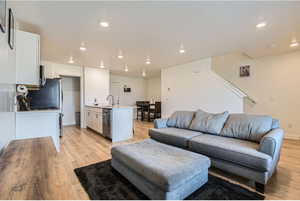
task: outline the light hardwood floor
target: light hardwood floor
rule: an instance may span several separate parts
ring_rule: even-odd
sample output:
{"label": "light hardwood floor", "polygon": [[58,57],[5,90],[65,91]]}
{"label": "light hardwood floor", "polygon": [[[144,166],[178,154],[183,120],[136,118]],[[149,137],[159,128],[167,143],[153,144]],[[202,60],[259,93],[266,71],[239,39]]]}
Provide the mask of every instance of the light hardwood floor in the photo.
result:
{"label": "light hardwood floor", "polygon": [[[43,138],[28,140],[18,140],[11,143],[0,159],[0,199],[88,199],[87,195],[81,186],[76,176],[73,171],[76,168],[87,165],[110,159],[110,149],[112,145],[110,141],[87,129],[80,129],[76,127],[65,127],[60,153],[56,153],[54,146],[49,138]],[[282,155],[277,172],[266,187],[266,199],[300,199],[300,141],[285,140],[283,148]],[[148,138],[148,129],[152,127],[152,123],[136,121],[135,124],[135,137],[128,142],[133,142]],[[218,175],[232,182],[240,184],[250,189],[251,183],[241,178],[216,170],[211,170],[211,173]]]}

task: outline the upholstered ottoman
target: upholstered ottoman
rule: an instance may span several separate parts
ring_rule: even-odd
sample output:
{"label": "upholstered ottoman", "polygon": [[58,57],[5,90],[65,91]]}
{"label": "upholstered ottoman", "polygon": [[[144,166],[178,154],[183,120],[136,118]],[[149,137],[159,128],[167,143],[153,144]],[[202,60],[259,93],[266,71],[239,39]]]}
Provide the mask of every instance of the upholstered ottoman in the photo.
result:
{"label": "upholstered ottoman", "polygon": [[112,155],[112,159],[111,163],[112,167],[125,177],[141,191],[151,199],[169,199],[176,200],[185,198],[206,183],[208,179],[208,169],[210,166],[210,161],[208,157],[182,149],[161,143],[151,139],[148,139],[137,143],[117,146],[113,147],[111,151]]}

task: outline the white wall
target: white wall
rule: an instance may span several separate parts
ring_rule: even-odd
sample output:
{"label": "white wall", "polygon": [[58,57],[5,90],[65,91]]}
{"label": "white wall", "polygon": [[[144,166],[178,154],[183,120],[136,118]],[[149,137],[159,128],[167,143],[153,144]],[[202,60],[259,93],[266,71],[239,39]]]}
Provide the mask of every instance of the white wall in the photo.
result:
{"label": "white wall", "polygon": [[155,101],[160,101],[161,99],[161,76],[157,77],[154,77],[147,79],[147,100],[149,100],[153,99]]}
{"label": "white wall", "polygon": [[[115,98],[116,102],[118,95],[120,100],[120,105],[135,105],[137,100],[138,101],[142,101],[147,100],[147,82],[145,79],[136,77],[130,77],[111,74],[110,75],[110,92]],[[126,85],[131,88],[131,92],[129,93],[124,93],[123,86]]]}
{"label": "white wall", "polygon": [[[237,53],[235,54],[230,54],[217,57],[213,57],[213,70],[226,79],[234,83],[245,91],[257,101],[257,105],[249,104],[245,104],[245,112],[257,114],[267,114],[279,119],[280,119],[281,125],[284,129],[288,138],[300,138],[300,117],[299,113],[300,103],[300,93],[299,89],[300,83],[300,51],[276,56],[263,57],[258,59],[252,59],[242,54]],[[243,78],[239,77],[239,67],[246,64],[251,64],[250,73],[250,77],[245,77]]]}
{"label": "white wall", "polygon": [[63,124],[64,126],[69,125],[75,125],[76,123],[76,116],[75,116],[77,112],[80,112],[80,78],[78,77],[64,77],[63,76],[62,81],[63,99],[64,97],[63,106],[63,113],[64,115],[63,120]]}
{"label": "white wall", "polygon": [[216,113],[226,111],[238,113],[243,112],[243,99],[238,96],[225,86],[211,69],[211,59],[209,58],[194,62],[169,68],[163,69],[161,77],[162,83],[162,115],[165,117],[170,116],[175,110],[193,110],[202,109],[208,112]]}
{"label": "white wall", "polygon": [[[12,105],[13,101],[12,97],[14,94],[16,79],[16,58],[15,49],[11,50],[8,44],[7,27],[6,28],[6,33],[2,33],[0,30],[0,97],[0,126],[1,130],[0,139],[0,152],[11,140],[15,139],[15,116],[14,109]],[[7,1],[7,8],[9,8],[11,2]],[[8,9],[7,11],[7,17],[8,15]]]}
{"label": "white wall", "polygon": [[15,85],[10,85],[0,84],[0,126],[1,130],[0,137],[0,151],[7,145],[8,145],[11,140],[15,139],[15,120],[14,103],[13,101],[15,93]]}
{"label": "white wall", "polygon": [[14,112],[15,110],[15,106],[14,102],[16,93],[15,94],[16,87],[15,89],[15,85],[7,84],[0,84],[0,112]]}

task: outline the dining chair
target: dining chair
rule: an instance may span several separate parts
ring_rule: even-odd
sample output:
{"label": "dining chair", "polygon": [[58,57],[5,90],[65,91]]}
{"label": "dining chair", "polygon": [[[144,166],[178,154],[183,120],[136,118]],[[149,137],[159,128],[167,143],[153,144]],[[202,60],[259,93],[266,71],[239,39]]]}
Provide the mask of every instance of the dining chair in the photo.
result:
{"label": "dining chair", "polygon": [[150,120],[158,118],[161,118],[161,102],[155,102],[154,107],[152,108],[150,108],[149,113]]}
{"label": "dining chair", "polygon": [[161,118],[161,102],[159,101],[160,102],[155,102],[155,118]]}
{"label": "dining chair", "polygon": [[148,101],[144,101],[144,103],[142,105],[142,121],[146,119],[145,118],[146,116],[149,121],[149,117],[150,113],[149,114],[150,108],[150,102]]}
{"label": "dining chair", "polygon": [[136,101],[137,111],[137,120],[138,120],[140,115],[141,119],[142,119],[142,109],[143,111],[142,106],[144,102],[145,101]]}

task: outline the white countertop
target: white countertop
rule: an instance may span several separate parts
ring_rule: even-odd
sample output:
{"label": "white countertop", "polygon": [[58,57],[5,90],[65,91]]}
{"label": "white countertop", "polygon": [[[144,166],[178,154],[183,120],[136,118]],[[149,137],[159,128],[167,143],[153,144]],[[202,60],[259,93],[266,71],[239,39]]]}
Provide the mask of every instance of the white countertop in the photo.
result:
{"label": "white countertop", "polygon": [[89,105],[85,105],[88,107],[100,108],[104,108],[107,109],[105,108],[110,109],[132,109],[136,107],[137,106],[131,106],[121,105],[107,106],[101,106]]}
{"label": "white countertop", "polygon": [[61,111],[57,109],[51,109],[47,110],[37,110],[23,111],[17,111],[17,113],[60,113]]}
{"label": "white countertop", "polygon": [[106,108],[119,109],[132,109],[135,107],[133,106],[129,106],[119,105],[115,105],[112,107],[104,107],[102,108]]}
{"label": "white countertop", "polygon": [[87,107],[100,108],[104,107],[103,106],[97,105],[98,106],[94,105],[84,105]]}

